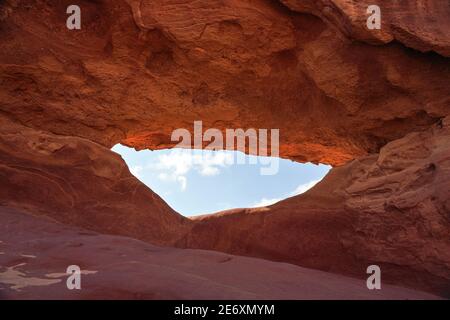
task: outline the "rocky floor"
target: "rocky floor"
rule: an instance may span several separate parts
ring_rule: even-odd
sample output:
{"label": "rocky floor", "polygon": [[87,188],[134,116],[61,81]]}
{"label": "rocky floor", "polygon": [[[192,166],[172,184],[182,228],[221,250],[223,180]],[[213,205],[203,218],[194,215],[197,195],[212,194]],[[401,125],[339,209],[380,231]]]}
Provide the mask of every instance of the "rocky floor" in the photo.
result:
{"label": "rocky floor", "polygon": [[[203,250],[180,249],[154,246],[141,241],[125,237],[104,235],[60,224],[44,218],[40,218],[12,209],[0,207],[0,299],[268,299],[438,299],[430,294],[394,286],[383,285],[381,290],[370,291],[366,287],[365,281],[324,272],[299,267],[294,265]],[[66,284],[67,275],[66,270],[69,265],[79,265],[82,271],[81,280],[81,290],[68,290]]]}

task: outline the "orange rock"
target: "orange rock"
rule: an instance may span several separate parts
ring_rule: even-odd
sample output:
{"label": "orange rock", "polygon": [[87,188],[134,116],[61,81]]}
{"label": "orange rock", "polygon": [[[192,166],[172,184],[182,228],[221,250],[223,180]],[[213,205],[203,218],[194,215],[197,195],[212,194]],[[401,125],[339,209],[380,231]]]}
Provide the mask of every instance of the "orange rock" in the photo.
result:
{"label": "orange rock", "polygon": [[183,235],[183,231],[189,225],[189,221],[175,212],[157,195],[131,175],[125,163],[119,155],[102,146],[82,138],[56,135],[35,130],[1,120],[0,154],[0,204],[22,208],[37,215],[43,215],[65,224],[77,226],[100,232],[131,236],[157,244],[170,244]]}
{"label": "orange rock", "polygon": [[[178,1],[126,1],[79,2],[83,14],[81,31],[67,30],[65,23],[66,16],[64,3],[49,7],[45,2],[32,2],[32,10],[9,1],[2,5],[2,12],[9,12],[0,22],[0,97],[2,114],[28,126],[62,135],[76,135],[112,148],[118,142],[140,149],[159,149],[174,146],[169,137],[173,129],[191,127],[194,120],[202,120],[206,128],[281,128],[281,156],[299,161],[309,161],[340,165],[354,158],[378,151],[381,146],[410,132],[424,129],[449,113],[450,61],[435,53],[421,54],[398,43],[376,46],[359,41],[365,37],[346,33],[335,26],[343,19],[357,22],[362,16],[358,14],[360,6],[348,1],[333,1],[344,17],[331,23],[310,6],[299,8],[296,1],[284,1],[292,10],[274,1],[187,1],[181,6]],[[423,7],[420,0],[402,10],[396,5],[389,5],[389,14],[407,23],[415,23],[409,16],[417,15],[417,23],[427,19],[430,31],[414,28],[425,50],[445,51],[449,43],[445,32],[448,28],[447,9],[436,0]],[[424,36],[436,31],[436,39]]]}
{"label": "orange rock", "polygon": [[[0,7],[0,204],[25,209],[37,215],[47,216],[63,223],[102,232],[129,236],[158,244],[211,249],[289,262],[308,267],[359,276],[369,263],[379,263],[387,280],[448,295],[450,274],[449,249],[449,145],[448,120],[440,123],[450,112],[449,12],[445,0],[398,2],[380,1],[384,21],[381,31],[364,30],[366,2],[342,0],[318,1],[219,1],[201,0],[180,2],[167,0],[141,1],[78,1],[82,11],[82,30],[68,30],[65,23],[67,2],[29,1],[27,6],[6,0]],[[327,163],[336,166],[323,182],[309,192],[267,208],[238,210],[205,217],[193,222],[180,216],[130,174],[121,158],[108,149],[119,142],[139,149],[158,149],[172,147],[171,132],[177,128],[191,128],[194,120],[202,120],[204,128],[255,128],[280,129],[280,156],[294,160]]]}
{"label": "orange rock", "polygon": [[[412,0],[400,3],[387,0],[375,1],[330,0],[325,1],[297,0],[279,0],[292,10],[304,13],[310,13],[319,17],[324,21],[338,29],[347,36],[356,40],[377,44],[382,44],[397,41],[408,47],[424,52],[433,51],[450,58],[450,22],[448,18],[450,14],[450,9],[446,0]],[[374,4],[380,7],[382,24],[380,30],[369,30],[366,26],[367,18],[371,15],[366,13],[369,6]]]}

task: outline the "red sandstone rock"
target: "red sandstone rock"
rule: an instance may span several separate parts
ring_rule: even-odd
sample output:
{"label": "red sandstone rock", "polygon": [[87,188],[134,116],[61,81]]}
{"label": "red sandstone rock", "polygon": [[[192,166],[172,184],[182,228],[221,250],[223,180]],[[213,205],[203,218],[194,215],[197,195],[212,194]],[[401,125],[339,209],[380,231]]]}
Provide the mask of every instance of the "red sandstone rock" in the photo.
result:
{"label": "red sandstone rock", "polygon": [[[449,140],[448,127],[429,129],[450,113],[449,10],[439,0],[402,2],[402,6],[381,1],[385,18],[382,31],[371,33],[364,29],[364,2],[338,0],[330,1],[254,1],[145,1],[79,1],[83,14],[82,31],[68,31],[65,26],[67,1],[58,2],[9,0],[0,3],[0,204],[29,209],[33,214],[49,216],[58,221],[106,233],[126,235],[155,243],[211,249],[290,262],[308,267],[360,276],[369,263],[380,263],[387,280],[448,295],[449,285]],[[290,159],[344,165],[333,170],[325,180],[307,194],[287,200],[268,208],[241,210],[220,214],[192,222],[177,215],[158,197],[130,175],[123,161],[107,149],[120,142],[139,149],[171,147],[170,135],[173,129],[182,127],[190,129],[194,120],[202,120],[205,128],[281,128],[281,155]]]}
{"label": "red sandstone rock", "polygon": [[383,147],[378,155],[372,155],[354,161],[344,166],[332,169],[322,181],[306,193],[264,208],[236,210],[200,217],[183,245],[193,248],[213,249],[240,255],[247,255],[294,263],[302,266],[334,272],[361,276],[367,266],[373,263],[382,266],[384,279],[392,282],[433,291],[448,296],[450,286],[450,122],[447,118],[441,125],[424,132],[412,133]]}
{"label": "red sandstone rock", "polygon": [[34,130],[4,121],[0,121],[0,204],[22,208],[39,215],[44,215],[62,223],[86,228],[100,232],[132,236],[157,244],[170,244],[183,235],[184,231],[190,222],[176,213],[159,197],[133,176],[120,156],[97,144],[82,138],[61,136]]}
{"label": "red sandstone rock", "polygon": [[[444,56],[450,57],[450,22],[448,18],[450,14],[450,7],[447,0],[413,0],[398,2],[387,0],[379,0],[375,1],[365,0],[281,0],[285,5],[295,11],[314,14],[337,29],[350,38],[376,44],[388,43],[395,40],[409,47],[423,52],[434,51]],[[381,11],[382,23],[380,30],[369,30],[366,26],[366,20],[371,15],[367,13],[367,8],[371,5],[378,5]]]}
{"label": "red sandstone rock", "polygon": [[[0,299],[438,299],[438,297],[422,292],[387,285],[383,285],[382,290],[367,290],[366,281],[303,268],[292,265],[251,258],[240,257],[216,252],[197,250],[186,250],[159,247],[125,237],[103,235],[76,228],[69,227],[29,216],[20,212],[0,207]],[[66,270],[69,265],[77,265],[82,269],[81,282],[81,290],[68,290],[66,286]]]}
{"label": "red sandstone rock", "polygon": [[[379,149],[385,143],[426,127],[449,113],[450,61],[437,54],[421,54],[398,43],[377,46],[355,41],[333,25],[310,14],[299,14],[274,1],[184,1],[153,0],[149,1],[79,1],[83,14],[81,31],[66,30],[66,1],[50,6],[45,1],[29,1],[29,6],[20,5],[21,1],[10,0],[1,6],[4,18],[0,21],[0,108],[4,116],[31,127],[59,134],[80,136],[110,147],[120,142],[140,149],[155,149],[174,146],[169,137],[173,129],[182,127],[191,129],[194,120],[203,120],[205,128],[281,128],[281,155],[295,160],[327,163],[337,165]],[[448,28],[448,7],[437,10],[441,1],[437,0],[418,12],[417,24],[428,17],[434,23],[417,31],[424,48],[440,48],[446,52],[449,42],[443,35]],[[404,10],[389,5],[390,15],[409,22],[416,7],[423,7],[418,0]],[[335,6],[359,21],[359,5],[350,5],[350,1],[335,1]],[[293,1],[285,1],[293,10],[306,11]],[[436,40],[427,35],[436,29]]]}

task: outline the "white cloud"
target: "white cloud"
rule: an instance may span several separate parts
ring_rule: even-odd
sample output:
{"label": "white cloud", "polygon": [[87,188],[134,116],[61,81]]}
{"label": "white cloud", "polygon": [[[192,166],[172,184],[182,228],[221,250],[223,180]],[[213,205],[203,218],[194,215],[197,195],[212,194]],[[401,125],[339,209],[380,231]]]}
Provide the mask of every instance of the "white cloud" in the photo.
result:
{"label": "white cloud", "polygon": [[282,198],[276,198],[270,199],[264,198],[250,206],[253,208],[262,207],[263,207],[272,205],[282,200]]}
{"label": "white cloud", "polygon": [[259,201],[250,206],[254,208],[259,207],[263,207],[272,205],[286,198],[298,195],[304,193],[313,187],[319,182],[320,182],[320,179],[316,180],[313,180],[307,183],[302,184],[300,185],[293,191],[283,198],[273,198],[271,199],[263,198]]}
{"label": "white cloud", "polygon": [[220,169],[228,166],[233,163],[234,156],[232,153],[223,151],[218,151],[213,153],[209,152],[203,152],[200,154],[194,154],[193,159],[194,169],[198,171],[202,176],[214,176],[220,174]]}
{"label": "white cloud", "polygon": [[304,193],[316,185],[316,184],[322,180],[319,179],[317,180],[313,180],[307,183],[302,184],[297,187],[290,195],[291,196],[295,196]]}
{"label": "white cloud", "polygon": [[167,181],[171,180],[171,179],[167,173],[161,173],[159,174],[158,175],[158,179],[162,180],[163,181]]}
{"label": "white cloud", "polygon": [[203,176],[214,176],[219,174],[220,172],[219,168],[207,166],[200,169],[200,174]]}
{"label": "white cloud", "polygon": [[185,149],[178,150],[176,149],[169,153],[160,155],[156,163],[152,163],[147,167],[150,169],[159,171],[158,178],[163,181],[174,181],[179,183],[182,191],[186,190],[187,186],[187,174],[192,170],[203,176],[215,176],[221,173],[220,169],[228,166],[232,164],[234,155],[230,152],[222,151],[210,152],[212,151],[197,151]]}
{"label": "white cloud", "polygon": [[183,176],[178,176],[177,179],[178,183],[179,181],[181,185],[181,190],[184,191],[186,190],[187,184],[187,178]]}
{"label": "white cloud", "polygon": [[140,174],[141,174],[144,168],[141,166],[137,165],[132,167],[131,166],[130,171],[135,177],[140,178]]}

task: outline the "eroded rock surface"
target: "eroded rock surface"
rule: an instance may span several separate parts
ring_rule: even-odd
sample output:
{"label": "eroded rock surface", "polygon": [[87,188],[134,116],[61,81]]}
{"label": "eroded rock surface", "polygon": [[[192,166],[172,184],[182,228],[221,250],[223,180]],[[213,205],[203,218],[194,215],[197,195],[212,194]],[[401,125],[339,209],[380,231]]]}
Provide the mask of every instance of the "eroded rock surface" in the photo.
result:
{"label": "eroded rock surface", "polygon": [[[278,263],[260,259],[240,257],[222,253],[200,250],[186,250],[160,247],[125,237],[104,235],[77,228],[69,227],[0,206],[0,299],[260,299],[438,299],[438,297],[418,291],[386,285],[379,291],[367,290],[365,281],[304,268],[284,263]],[[71,265],[78,265],[81,269],[81,290],[68,290],[66,284],[67,277],[66,268]]]}
{"label": "eroded rock surface", "polygon": [[[407,23],[428,50],[437,49],[425,55],[406,47],[399,41],[378,47],[359,40],[359,30],[365,27],[366,14],[361,1],[331,1],[329,5],[344,16],[332,23],[311,6],[312,2],[284,1],[286,6],[276,1],[181,1],[147,0],[79,2],[83,14],[82,29],[77,31],[68,30],[65,25],[67,1],[57,2],[8,0],[1,6],[2,16],[0,23],[0,95],[2,115],[28,126],[59,134],[83,137],[109,147],[121,143],[141,149],[154,149],[174,146],[169,137],[174,128],[192,128],[193,120],[203,120],[205,128],[281,128],[281,155],[295,160],[318,162],[339,165],[370,152],[375,152],[387,142],[399,138],[412,131],[423,129],[449,113],[450,61],[445,58],[448,46],[448,3],[441,6],[442,1],[411,1],[411,5],[391,5],[383,1],[389,20]],[[355,35],[350,36],[335,25],[344,26],[342,20],[350,20]],[[391,27],[382,31],[390,34]]]}
{"label": "eroded rock surface", "polygon": [[[434,51],[446,57],[450,57],[450,22],[448,18],[450,14],[450,3],[445,0],[410,0],[401,2],[386,0],[369,1],[365,0],[279,0],[285,5],[295,11],[314,14],[326,22],[338,29],[349,38],[374,44],[384,44],[394,41],[398,41],[409,47],[423,52]],[[366,13],[370,5],[376,5],[380,7],[381,19],[381,29],[369,30],[366,26],[367,18],[370,14]]]}
{"label": "eroded rock surface", "polygon": [[[343,0],[317,1],[282,0],[176,1],[168,0],[78,1],[82,11],[82,30],[69,32],[66,27],[66,9],[71,1],[5,0],[0,5],[0,203],[50,217],[60,222],[106,233],[125,235],[158,244],[211,249],[289,262],[308,267],[362,277],[369,263],[380,264],[388,281],[449,295],[450,264],[449,253],[449,149],[448,116],[450,112],[449,1],[378,1],[384,18],[382,31],[366,31],[366,2]],[[204,128],[280,128],[280,156],[295,160],[327,163],[337,166],[317,187],[307,193],[267,208],[238,210],[202,218],[194,222],[181,217],[131,175],[122,160],[108,149],[118,142],[139,149],[172,148],[171,131],[178,128],[192,129],[194,120],[202,120]]]}
{"label": "eroded rock surface", "polygon": [[39,215],[44,215],[64,224],[73,225],[100,232],[132,236],[157,244],[171,244],[182,235],[189,222],[171,209],[163,200],[134,177],[129,171],[125,163],[119,155],[102,146],[82,138],[56,135],[39,131],[5,121],[0,121],[0,204],[24,209]]}
{"label": "eroded rock surface", "polygon": [[188,236],[186,247],[220,250],[235,254],[255,256],[294,263],[304,266],[362,277],[366,267],[373,263],[382,266],[384,280],[434,291],[449,296],[450,290],[450,122],[447,118],[443,123],[425,132],[412,133],[383,147],[380,153],[355,160],[344,166],[333,169],[319,184],[304,194],[285,200],[266,208],[234,210],[198,218],[198,222]]}

